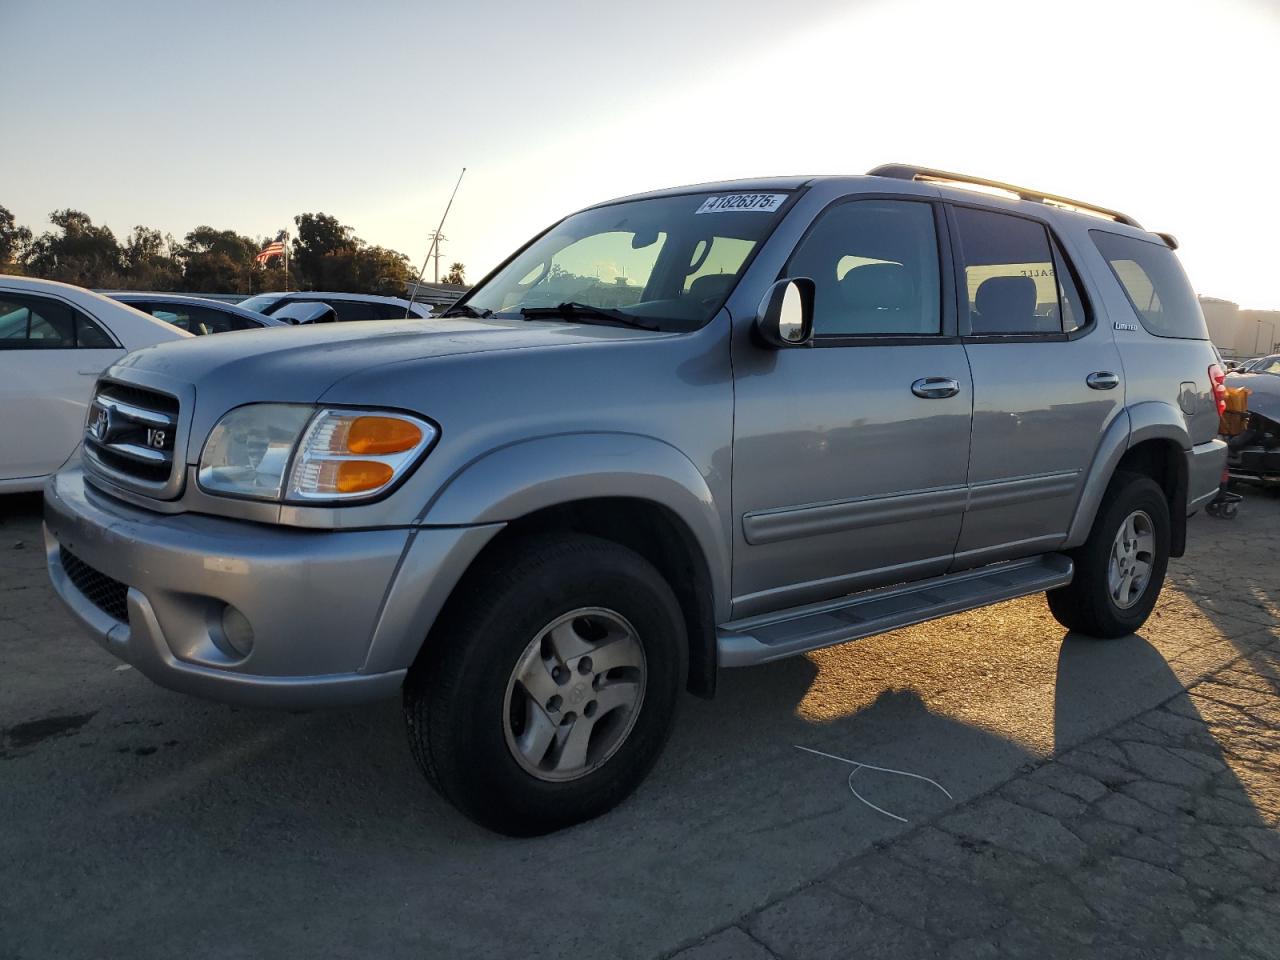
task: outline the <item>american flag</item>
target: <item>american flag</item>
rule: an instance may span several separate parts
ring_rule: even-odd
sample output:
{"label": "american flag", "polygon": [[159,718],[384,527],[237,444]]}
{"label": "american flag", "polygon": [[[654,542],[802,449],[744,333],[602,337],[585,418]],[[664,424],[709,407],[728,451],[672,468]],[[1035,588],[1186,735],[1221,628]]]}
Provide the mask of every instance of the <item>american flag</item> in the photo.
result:
{"label": "american flag", "polygon": [[283,256],[285,250],[283,241],[278,240],[269,244],[255,257],[255,261],[261,263],[265,263],[269,258],[277,256]]}

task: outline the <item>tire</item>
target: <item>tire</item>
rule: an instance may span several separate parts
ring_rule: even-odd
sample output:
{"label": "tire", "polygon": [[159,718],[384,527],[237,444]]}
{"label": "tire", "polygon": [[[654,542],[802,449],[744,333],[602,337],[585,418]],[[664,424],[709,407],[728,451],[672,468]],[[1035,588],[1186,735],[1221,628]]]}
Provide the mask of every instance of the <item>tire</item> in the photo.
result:
{"label": "tire", "polygon": [[412,753],[429,782],[464,814],[481,825],[511,836],[541,835],[598,816],[625,799],[645,777],[666,743],[687,665],[686,633],[681,610],[670,586],[645,558],[613,542],[582,535],[560,535],[518,544],[469,573],[405,681],[404,712]]}
{"label": "tire", "polygon": [[[1146,475],[1120,472],[1111,481],[1086,543],[1071,553],[1075,569],[1072,584],[1047,592],[1050,610],[1062,626],[1096,638],[1115,639],[1138,631],[1148,619],[1162,587],[1169,559],[1170,525],[1168,503],[1160,486]],[[1138,535],[1119,538],[1126,543],[1136,542],[1150,546],[1129,554],[1121,547],[1116,572],[1112,568],[1112,554],[1123,524],[1132,519],[1135,525],[1127,531]],[[1124,569],[1141,569],[1142,562],[1148,564],[1145,577],[1135,576],[1125,582]]]}

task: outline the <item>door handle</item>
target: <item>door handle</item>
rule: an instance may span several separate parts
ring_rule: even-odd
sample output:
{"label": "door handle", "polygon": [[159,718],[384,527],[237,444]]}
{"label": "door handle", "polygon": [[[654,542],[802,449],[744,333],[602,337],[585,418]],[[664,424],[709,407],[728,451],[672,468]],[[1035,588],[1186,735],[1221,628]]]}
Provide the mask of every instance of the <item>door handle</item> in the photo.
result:
{"label": "door handle", "polygon": [[1098,371],[1090,374],[1086,377],[1086,382],[1089,387],[1098,390],[1109,390],[1118,386],[1120,382],[1120,378],[1117,374],[1107,371]]}
{"label": "door handle", "polygon": [[104,371],[101,369],[96,368],[92,369],[81,369],[76,372],[82,376],[99,376]]}
{"label": "door handle", "polygon": [[928,377],[914,381],[911,387],[911,391],[915,396],[925,399],[941,399],[955,396],[960,391],[960,385],[954,378]]}

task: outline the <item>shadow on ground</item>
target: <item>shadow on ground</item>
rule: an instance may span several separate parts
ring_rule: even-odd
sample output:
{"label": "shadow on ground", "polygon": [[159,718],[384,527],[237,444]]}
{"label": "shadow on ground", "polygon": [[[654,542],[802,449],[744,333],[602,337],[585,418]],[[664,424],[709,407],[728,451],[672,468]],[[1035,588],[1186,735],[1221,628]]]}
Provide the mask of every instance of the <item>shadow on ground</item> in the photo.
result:
{"label": "shadow on ground", "polygon": [[[725,673],[714,703],[686,698],[670,748],[640,793],[609,816],[550,837],[520,842],[497,837],[466,823],[428,789],[408,757],[397,704],[295,716],[198,702],[157,688],[83,639],[47,591],[33,501],[0,502],[0,726],[5,730],[0,759],[0,928],[12,956],[254,956],[280,954],[408,956],[655,955],[773,902],[751,922],[764,925],[774,902],[889,842],[894,850],[933,830],[960,851],[992,849],[990,869],[1018,889],[1027,870],[1042,869],[1035,851],[972,838],[961,816],[1001,783],[1036,780],[1052,752],[1065,753],[1159,704],[1242,651],[1256,651],[1273,636],[1252,598],[1262,587],[1208,581],[1203,569],[1223,567],[1240,537],[1212,540],[1173,573],[1180,592],[1141,637],[1104,645],[1064,635],[1036,597],[764,667]],[[1216,745],[1222,717],[1199,717],[1203,703],[1161,707],[1210,760],[1225,763],[1234,783],[1215,769],[1209,782],[1214,796],[1263,824],[1249,800],[1260,766],[1242,781]],[[856,783],[869,800],[912,821],[901,825],[858,803],[847,789],[848,767],[794,749],[795,744],[932,777],[948,787],[954,802],[917,782],[866,773]],[[868,884],[865,874],[836,891],[855,919]],[[1073,814],[1002,794],[990,795],[1056,822]],[[1095,856],[1088,840],[1084,845],[1079,862],[1043,861],[1065,877]],[[1111,797],[1126,797],[1126,782],[1095,778]],[[804,948],[776,942],[780,956],[823,955]],[[907,928],[937,941],[928,924]]]}

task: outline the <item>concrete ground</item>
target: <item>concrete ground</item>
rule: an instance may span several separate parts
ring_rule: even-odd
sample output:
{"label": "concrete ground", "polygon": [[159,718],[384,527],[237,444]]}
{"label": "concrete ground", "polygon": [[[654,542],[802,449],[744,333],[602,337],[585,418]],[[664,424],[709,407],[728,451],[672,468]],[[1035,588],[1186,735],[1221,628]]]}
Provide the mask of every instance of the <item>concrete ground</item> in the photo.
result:
{"label": "concrete ground", "polygon": [[[518,841],[491,835],[463,820],[427,788],[409,757],[396,703],[296,716],[199,702],[158,688],[81,637],[46,585],[37,499],[0,497],[0,957],[679,957],[683,960],[833,957],[1280,957],[1280,499],[1253,495],[1233,522],[1194,517],[1188,556],[1173,563],[1161,604],[1140,636],[1103,643],[1064,633],[1036,596],[773,665],[723,673],[716,701],[685,700],[669,749],[639,793],[610,815],[550,837]],[[852,782],[869,801],[911,822],[896,822],[852,797],[847,765],[795,749],[796,745],[936,779],[952,799],[923,781],[861,770]]]}

